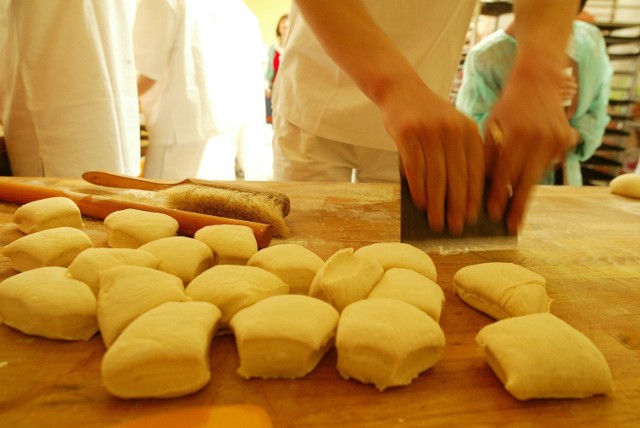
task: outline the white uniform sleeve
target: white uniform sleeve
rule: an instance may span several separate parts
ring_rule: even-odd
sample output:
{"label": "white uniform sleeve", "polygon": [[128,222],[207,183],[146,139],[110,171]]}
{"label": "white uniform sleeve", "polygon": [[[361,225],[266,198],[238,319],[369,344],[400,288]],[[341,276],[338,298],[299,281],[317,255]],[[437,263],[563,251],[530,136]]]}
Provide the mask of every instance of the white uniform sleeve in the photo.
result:
{"label": "white uniform sleeve", "polygon": [[176,37],[177,25],[176,15],[177,11],[176,2],[171,0],[140,0],[136,15],[133,38],[134,42],[135,61],[138,72],[154,80],[159,80],[167,63]]}

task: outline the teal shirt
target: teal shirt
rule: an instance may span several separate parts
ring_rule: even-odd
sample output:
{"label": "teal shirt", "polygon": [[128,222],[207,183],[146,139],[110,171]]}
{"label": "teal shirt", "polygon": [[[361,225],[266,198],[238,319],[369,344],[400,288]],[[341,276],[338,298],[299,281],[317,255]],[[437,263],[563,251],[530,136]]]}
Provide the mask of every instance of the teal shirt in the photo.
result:
{"label": "teal shirt", "polygon": [[[565,167],[570,185],[582,185],[580,162],[590,158],[601,144],[605,129],[610,120],[607,111],[611,84],[612,70],[603,36],[597,27],[582,21],[573,21],[573,42],[567,54],[578,64],[578,91],[576,112],[568,123],[581,134],[583,143],[569,151],[566,155]],[[471,48],[465,60],[462,83],[456,99],[457,108],[475,120],[483,136],[485,123],[504,86],[515,59],[517,47],[515,39],[503,30],[498,30]],[[540,184],[553,184],[552,177],[548,176]]]}

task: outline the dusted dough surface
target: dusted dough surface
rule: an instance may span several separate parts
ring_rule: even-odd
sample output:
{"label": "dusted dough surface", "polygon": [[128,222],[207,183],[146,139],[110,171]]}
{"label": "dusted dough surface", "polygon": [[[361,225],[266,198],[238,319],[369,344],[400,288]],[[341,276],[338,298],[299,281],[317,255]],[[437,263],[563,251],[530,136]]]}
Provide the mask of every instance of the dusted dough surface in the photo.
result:
{"label": "dusted dough surface", "polygon": [[231,320],[230,325],[235,336],[240,362],[238,374],[246,378],[256,377],[263,378],[300,378],[312,371],[332,345],[339,314],[332,306],[318,299],[300,295],[280,295],[267,298],[238,312]]}
{"label": "dusted dough surface", "polygon": [[401,268],[391,268],[384,273],[381,279],[367,298],[390,298],[402,300],[415,306],[423,311],[438,323],[445,301],[445,296],[439,285],[426,277],[412,270]]}
{"label": "dusted dough surface", "polygon": [[214,255],[212,251],[207,244],[195,239],[182,236],[174,236],[160,239],[150,242],[138,248],[157,257],[160,261],[157,269],[175,275],[182,279],[183,282],[186,286],[190,281],[201,273],[213,266]]}
{"label": "dusted dough surface", "polygon": [[511,263],[491,262],[467,266],[457,271],[453,278],[454,286],[454,291],[464,302],[498,320],[510,317],[550,311],[551,301],[546,292],[546,280],[541,276],[521,266]]}
{"label": "dusted dough surface", "polygon": [[6,324],[24,333],[54,339],[77,340],[89,340],[98,330],[96,315],[96,299],[88,286],[82,282],[68,277],[66,273],[66,268],[60,267],[43,267],[18,274],[4,280],[0,285],[0,320]]}
{"label": "dusted dough surface", "polygon": [[135,319],[142,314],[164,303],[171,301],[181,302],[189,300],[184,291],[184,287],[180,278],[170,274],[150,268],[135,266],[118,266],[100,272],[97,317],[104,345],[109,348],[121,332]]}
{"label": "dusted dough surface", "polygon": [[640,199],[640,175],[632,173],[625,173],[627,174],[622,174],[616,177],[610,181],[609,185],[612,193],[633,198],[637,198]]}
{"label": "dusted dough surface", "polygon": [[370,383],[380,390],[395,386],[408,385],[421,373],[434,365],[440,358],[445,346],[445,336],[439,325],[427,314],[411,304],[395,299],[368,299],[353,303],[345,308],[341,315],[337,330],[336,345],[338,356],[337,368],[341,376],[346,379],[352,378],[364,383]]}
{"label": "dusted dough surface", "polygon": [[221,311],[221,327],[227,327],[230,320],[238,311],[272,295],[289,294],[289,286],[274,274],[259,268],[250,266],[226,265],[217,265],[204,272],[191,281],[184,292],[195,301],[205,301],[216,305]]}
{"label": "dusted dough surface", "polygon": [[104,219],[104,223],[108,230],[107,240],[109,247],[116,248],[137,248],[149,242],[159,239],[176,235],[179,227],[177,220],[163,213],[150,212],[133,209],[124,209],[110,214]]}
{"label": "dusted dough surface", "polygon": [[88,248],[80,253],[68,267],[68,273],[74,278],[84,282],[91,288],[96,296],[99,291],[99,272],[109,268],[124,265],[129,265],[149,267],[155,269],[159,265],[159,260],[154,256],[147,252],[136,249],[122,248]]}
{"label": "dusted dough surface", "polygon": [[515,317],[496,322],[481,329],[476,338],[477,343],[483,350],[490,366],[511,394],[521,400],[536,398],[582,398],[602,393],[609,393],[612,389],[612,378],[607,362],[596,346],[583,334],[559,318],[549,313],[544,313]]}
{"label": "dusted dough surface", "polygon": [[349,304],[367,297],[384,273],[382,266],[374,259],[356,255],[350,247],[336,252],[322,266],[314,278],[309,291],[309,295],[328,302],[340,312]]}
{"label": "dusted dough surface", "polygon": [[406,243],[394,242],[376,243],[359,248],[355,252],[356,255],[375,259],[382,265],[385,270],[392,268],[404,268],[413,270],[435,282],[437,279],[437,274],[435,265],[431,258],[422,250]]}
{"label": "dusted dough surface", "polygon": [[215,333],[220,312],[215,306],[205,302],[167,302],[141,315],[128,326],[113,345],[104,355],[101,366],[102,379],[109,392],[122,398],[173,397],[185,395],[197,391],[206,385],[211,378],[209,355],[212,337]]}
{"label": "dusted dough surface", "polygon": [[324,262],[319,256],[310,250],[298,244],[278,244],[263,249],[250,258],[247,264],[251,266],[256,266],[269,271],[280,277],[285,282],[289,285],[293,294],[303,294],[308,295],[311,284],[316,274],[320,269]]}
{"label": "dusted dough surface", "polygon": [[67,267],[80,252],[93,246],[91,239],[84,231],[70,227],[60,227],[36,232],[22,237],[5,246],[2,251],[3,255],[11,259],[11,266],[16,270],[21,272],[36,268],[50,266]]}
{"label": "dusted dough surface", "polygon": [[207,244],[213,252],[214,256],[214,264],[224,264],[245,265],[251,256],[257,253],[258,247],[255,237],[251,228],[241,225],[212,225],[203,227],[195,233],[194,238]]}
{"label": "dusted dough surface", "polygon": [[15,212],[13,216],[13,222],[17,224],[20,231],[27,234],[60,227],[70,227],[79,229],[83,229],[83,224],[80,210],[76,204],[71,199],[64,197],[53,197],[30,202],[19,207]]}

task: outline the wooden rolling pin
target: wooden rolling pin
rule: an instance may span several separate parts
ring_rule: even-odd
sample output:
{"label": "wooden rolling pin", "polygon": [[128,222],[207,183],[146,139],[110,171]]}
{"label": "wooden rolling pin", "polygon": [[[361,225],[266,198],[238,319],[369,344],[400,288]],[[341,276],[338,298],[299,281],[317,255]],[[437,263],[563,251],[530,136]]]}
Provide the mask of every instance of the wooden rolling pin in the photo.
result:
{"label": "wooden rolling pin", "polygon": [[179,222],[179,234],[192,236],[203,226],[225,224],[242,225],[250,227],[254,234],[259,248],[268,247],[273,235],[273,226],[265,224],[209,215],[126,201],[97,197],[80,193],[11,182],[0,181],[0,201],[15,203],[22,205],[32,201],[54,197],[67,197],[75,202],[83,215],[102,220],[112,212],[129,208],[167,214]]}

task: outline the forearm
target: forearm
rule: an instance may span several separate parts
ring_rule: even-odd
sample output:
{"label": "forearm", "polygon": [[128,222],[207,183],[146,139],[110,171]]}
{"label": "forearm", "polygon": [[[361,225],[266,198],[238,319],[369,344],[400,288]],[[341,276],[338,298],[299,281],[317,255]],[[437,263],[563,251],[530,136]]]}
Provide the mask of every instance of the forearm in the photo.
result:
{"label": "forearm", "polygon": [[137,85],[138,91],[138,96],[141,96],[149,90],[154,85],[156,81],[148,77],[141,74],[138,77]]}

